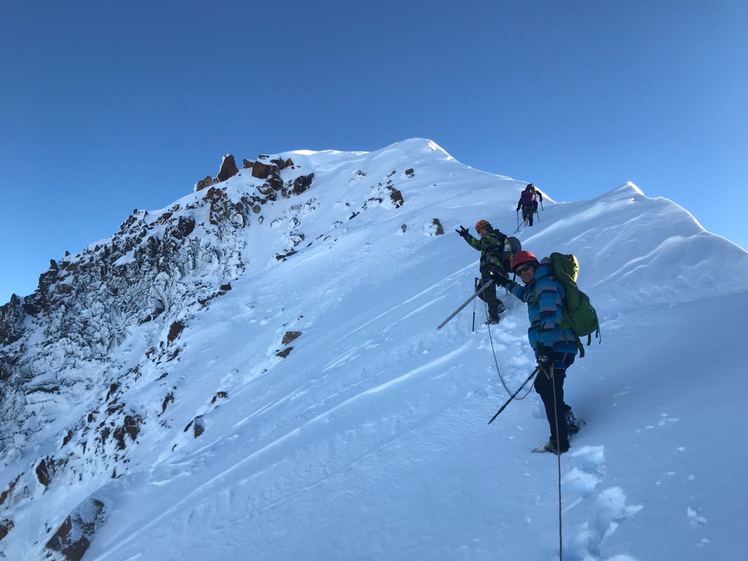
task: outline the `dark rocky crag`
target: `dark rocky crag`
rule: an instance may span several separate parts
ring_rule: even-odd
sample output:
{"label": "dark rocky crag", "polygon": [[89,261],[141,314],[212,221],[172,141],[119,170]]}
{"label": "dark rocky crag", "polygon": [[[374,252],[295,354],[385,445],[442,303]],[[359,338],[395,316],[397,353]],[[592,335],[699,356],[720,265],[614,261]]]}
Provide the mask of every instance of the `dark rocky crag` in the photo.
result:
{"label": "dark rocky crag", "polygon": [[[246,229],[263,221],[263,207],[275,200],[295,197],[312,187],[314,176],[288,172],[295,167],[292,161],[280,159],[266,163],[270,169],[263,183],[244,189],[229,190],[208,176],[205,189],[158,214],[134,210],[111,238],[50,263],[50,268],[40,275],[37,290],[23,298],[15,295],[0,309],[0,460],[7,465],[19,457],[23,446],[50,423],[65,423],[57,451],[38,458],[10,482],[0,480],[0,557],[4,540],[12,540],[18,525],[9,509],[62,488],[70,480],[89,485],[92,491],[128,472],[129,451],[177,398],[174,384],[168,380],[168,364],[180,358],[180,334],[189,328],[190,320],[215,299],[227,294],[246,268],[248,258]],[[67,521],[44,521],[45,525],[59,527],[46,547],[72,560],[84,552],[102,516],[96,500],[82,514],[73,512]],[[125,402],[128,389],[157,381],[165,388],[152,410],[146,404]],[[121,346],[132,339],[135,332],[146,342],[143,354],[123,360]],[[238,173],[233,157],[225,158],[217,179],[232,177]],[[301,233],[291,232],[289,244],[296,245],[305,238]],[[87,413],[75,418],[73,413],[84,406]]]}

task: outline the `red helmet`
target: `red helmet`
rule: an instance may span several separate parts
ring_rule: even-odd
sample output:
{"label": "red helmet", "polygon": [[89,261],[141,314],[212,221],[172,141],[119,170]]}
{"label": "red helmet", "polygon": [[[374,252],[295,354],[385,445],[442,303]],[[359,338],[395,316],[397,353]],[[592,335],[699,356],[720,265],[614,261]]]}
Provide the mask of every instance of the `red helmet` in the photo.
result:
{"label": "red helmet", "polygon": [[487,220],[481,219],[476,223],[475,227],[476,231],[480,231],[482,228],[486,228],[490,230],[492,230],[492,226],[491,225]]}
{"label": "red helmet", "polygon": [[536,257],[532,252],[526,251],[518,251],[512,255],[510,261],[510,265],[513,272],[516,268],[526,263],[531,263],[536,266],[538,265],[538,261]]}

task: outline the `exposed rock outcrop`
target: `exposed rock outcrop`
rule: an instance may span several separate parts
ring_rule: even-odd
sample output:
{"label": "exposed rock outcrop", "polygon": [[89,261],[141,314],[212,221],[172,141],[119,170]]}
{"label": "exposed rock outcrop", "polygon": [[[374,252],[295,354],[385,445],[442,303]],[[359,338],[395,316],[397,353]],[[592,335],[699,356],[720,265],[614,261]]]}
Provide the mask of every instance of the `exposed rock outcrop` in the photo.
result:
{"label": "exposed rock outcrop", "polygon": [[180,240],[186,237],[191,234],[194,230],[195,226],[195,220],[191,217],[180,217],[178,223],[176,227],[172,232],[172,234],[176,239]]}
{"label": "exposed rock outcrop", "polygon": [[390,198],[395,208],[400,208],[404,203],[404,199],[400,190],[394,188],[390,188]]}
{"label": "exposed rock outcrop", "polygon": [[256,178],[264,179],[268,178],[271,174],[276,173],[280,171],[276,164],[268,164],[257,160],[252,167],[252,176]]}
{"label": "exposed rock outcrop", "polygon": [[194,438],[197,438],[202,435],[205,431],[205,422],[203,416],[199,415],[200,416],[195,417],[193,424],[193,430]]}
{"label": "exposed rock outcrop", "polygon": [[45,546],[49,550],[57,552],[63,555],[66,561],[80,561],[89,547],[96,531],[104,521],[106,517],[105,506],[103,502],[93,498],[89,498],[82,503],[68,516]]}
{"label": "exposed rock outcrop", "polygon": [[[154,428],[159,430],[175,421],[182,380],[170,373],[191,339],[184,336],[185,326],[208,305],[232,290],[232,282],[240,278],[251,255],[244,229],[262,222],[267,203],[305,193],[313,186],[314,175],[291,172],[292,160],[265,158],[257,161],[268,169],[264,184],[254,191],[255,181],[216,184],[211,176],[199,183],[201,191],[158,213],[134,209],[110,238],[51,262],[48,270],[40,276],[37,290],[23,298],[14,295],[0,310],[0,454],[5,461],[19,458],[41,427],[56,426],[52,436],[60,451],[38,458],[23,474],[0,493],[1,524],[0,533],[19,532],[15,510],[37,500],[56,501],[70,512],[64,485],[75,482],[93,485],[126,475],[138,460],[135,450]],[[49,556],[79,559],[86,551],[104,509],[93,500],[64,520],[44,519],[45,526],[57,530],[46,545]],[[319,204],[313,197],[306,197],[296,205],[290,205],[288,220],[279,230],[284,242],[273,250],[281,261],[301,250],[304,239],[298,220]],[[207,426],[199,414],[190,424],[191,436],[199,437]],[[280,356],[286,357],[294,348],[286,346],[301,332],[287,332]],[[226,391],[208,395],[215,408],[229,396]],[[139,403],[138,395],[150,395]],[[154,388],[141,393],[140,387]]]}
{"label": "exposed rock outcrop", "polygon": [[206,176],[205,178],[195,183],[194,187],[194,191],[199,191],[213,185],[216,182],[212,176]]}
{"label": "exposed rock outcrop", "polygon": [[314,177],[314,172],[313,174],[298,176],[294,181],[292,191],[293,194],[298,195],[302,193],[311,187]]}
{"label": "exposed rock outcrop", "polygon": [[278,352],[277,351],[276,356],[283,358],[285,358],[290,354],[294,347],[288,347]]}
{"label": "exposed rock outcrop", "polygon": [[115,429],[113,432],[113,436],[117,443],[117,447],[121,450],[125,449],[127,442],[126,444],[125,436],[129,436],[132,442],[137,441],[137,437],[140,431],[140,426],[143,421],[142,417],[135,415],[125,415],[123,424]]}
{"label": "exposed rock outcrop", "polygon": [[[12,294],[10,300],[7,304],[0,306],[0,344],[8,344],[13,342],[20,338],[23,333],[23,319],[24,313],[22,301],[16,294]],[[2,361],[0,359],[0,379],[4,378]]]}
{"label": "exposed rock outcrop", "polygon": [[6,518],[0,522],[0,540],[4,539],[13,528],[15,523],[11,520]]}
{"label": "exposed rock outcrop", "polygon": [[228,393],[224,391],[218,391],[213,397],[211,400],[211,404],[215,404],[218,399],[228,399]]}
{"label": "exposed rock outcrop", "polygon": [[216,177],[219,182],[223,182],[239,173],[233,154],[226,154],[223,158],[219,171]]}
{"label": "exposed rock outcrop", "polygon": [[184,329],[184,323],[180,321],[176,321],[171,324],[167,338],[167,342],[171,343],[179,336]]}
{"label": "exposed rock outcrop", "polygon": [[47,462],[47,458],[43,458],[36,466],[35,471],[38,481],[46,488],[51,483],[52,477],[50,473],[50,468]]}
{"label": "exposed rock outcrop", "polygon": [[281,159],[283,158],[277,158],[279,159],[274,159],[270,161],[277,166],[279,170],[282,170],[288,167],[293,167],[294,165],[293,161],[289,158],[285,160]]}
{"label": "exposed rock outcrop", "polygon": [[284,335],[282,339],[282,345],[286,345],[293,341],[302,335],[302,332],[298,331],[287,331]]}

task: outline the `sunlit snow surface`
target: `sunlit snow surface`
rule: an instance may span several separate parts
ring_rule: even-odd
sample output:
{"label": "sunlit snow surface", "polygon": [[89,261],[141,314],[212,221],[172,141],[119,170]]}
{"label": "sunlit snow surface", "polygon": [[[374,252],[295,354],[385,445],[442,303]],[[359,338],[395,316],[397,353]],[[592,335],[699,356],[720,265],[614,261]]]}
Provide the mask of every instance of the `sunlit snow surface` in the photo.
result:
{"label": "sunlit snow surface", "polygon": [[[19,508],[3,505],[15,526],[0,545],[7,559],[40,560],[47,540],[74,507],[91,495],[106,504],[107,518],[84,557],[86,561],[206,560],[557,560],[557,458],[529,451],[549,436],[536,394],[510,405],[492,425],[485,424],[507,397],[497,376],[482,308],[478,306],[474,334],[470,306],[439,332],[434,328],[471,293],[479,255],[453,232],[482,218],[509,234],[517,227],[515,208],[523,183],[463,166],[430,140],[412,139],[369,153],[295,151],[281,154],[294,160],[297,174],[315,173],[313,186],[301,195],[263,208],[264,221],[245,228],[247,268],[231,290],[189,321],[178,342],[183,352],[168,365],[151,365],[142,355],[154,335],[136,326],[111,360],[142,367],[142,378],[128,390],[127,403],[147,418],[119,477],[62,478]],[[600,313],[603,339],[568,371],[567,400],[587,423],[562,460],[564,559],[571,561],[612,561],[740,559],[748,548],[745,473],[748,437],[743,406],[748,386],[743,351],[748,312],[748,254],[736,245],[706,232],[688,212],[666,199],[650,199],[631,183],[588,201],[555,204],[551,185],[537,225],[518,234],[525,247],[542,257],[553,251],[575,252],[581,262],[581,283]],[[525,306],[506,295],[509,312],[491,332],[504,378],[515,389],[533,369]],[[64,403],[69,414],[17,448],[14,460],[2,470],[2,486],[42,455],[59,449],[70,419],[85,414],[84,404]],[[260,183],[245,171],[223,184],[236,198]],[[304,241],[285,262],[274,258],[292,231],[304,233]],[[200,414],[206,431],[196,439],[185,427]],[[396,209],[388,185],[401,191],[405,204]],[[287,346],[280,339],[291,329],[303,334]],[[159,416],[166,393],[173,392],[175,401]],[[285,360],[275,354],[289,345],[294,348]],[[197,192],[184,197],[182,204],[202,198]],[[443,226],[445,235],[436,235],[435,217]],[[229,396],[212,402],[218,391]]]}

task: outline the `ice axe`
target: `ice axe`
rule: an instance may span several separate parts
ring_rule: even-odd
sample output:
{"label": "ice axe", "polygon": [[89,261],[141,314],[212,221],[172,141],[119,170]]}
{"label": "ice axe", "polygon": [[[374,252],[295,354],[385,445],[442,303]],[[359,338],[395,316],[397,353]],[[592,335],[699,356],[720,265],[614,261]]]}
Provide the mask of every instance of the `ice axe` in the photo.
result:
{"label": "ice axe", "polygon": [[479,295],[485,290],[494,284],[494,281],[491,279],[485,283],[470,297],[451,314],[438,326],[437,325],[437,330],[441,329],[445,325],[454,317],[464,308],[475,298]]}

